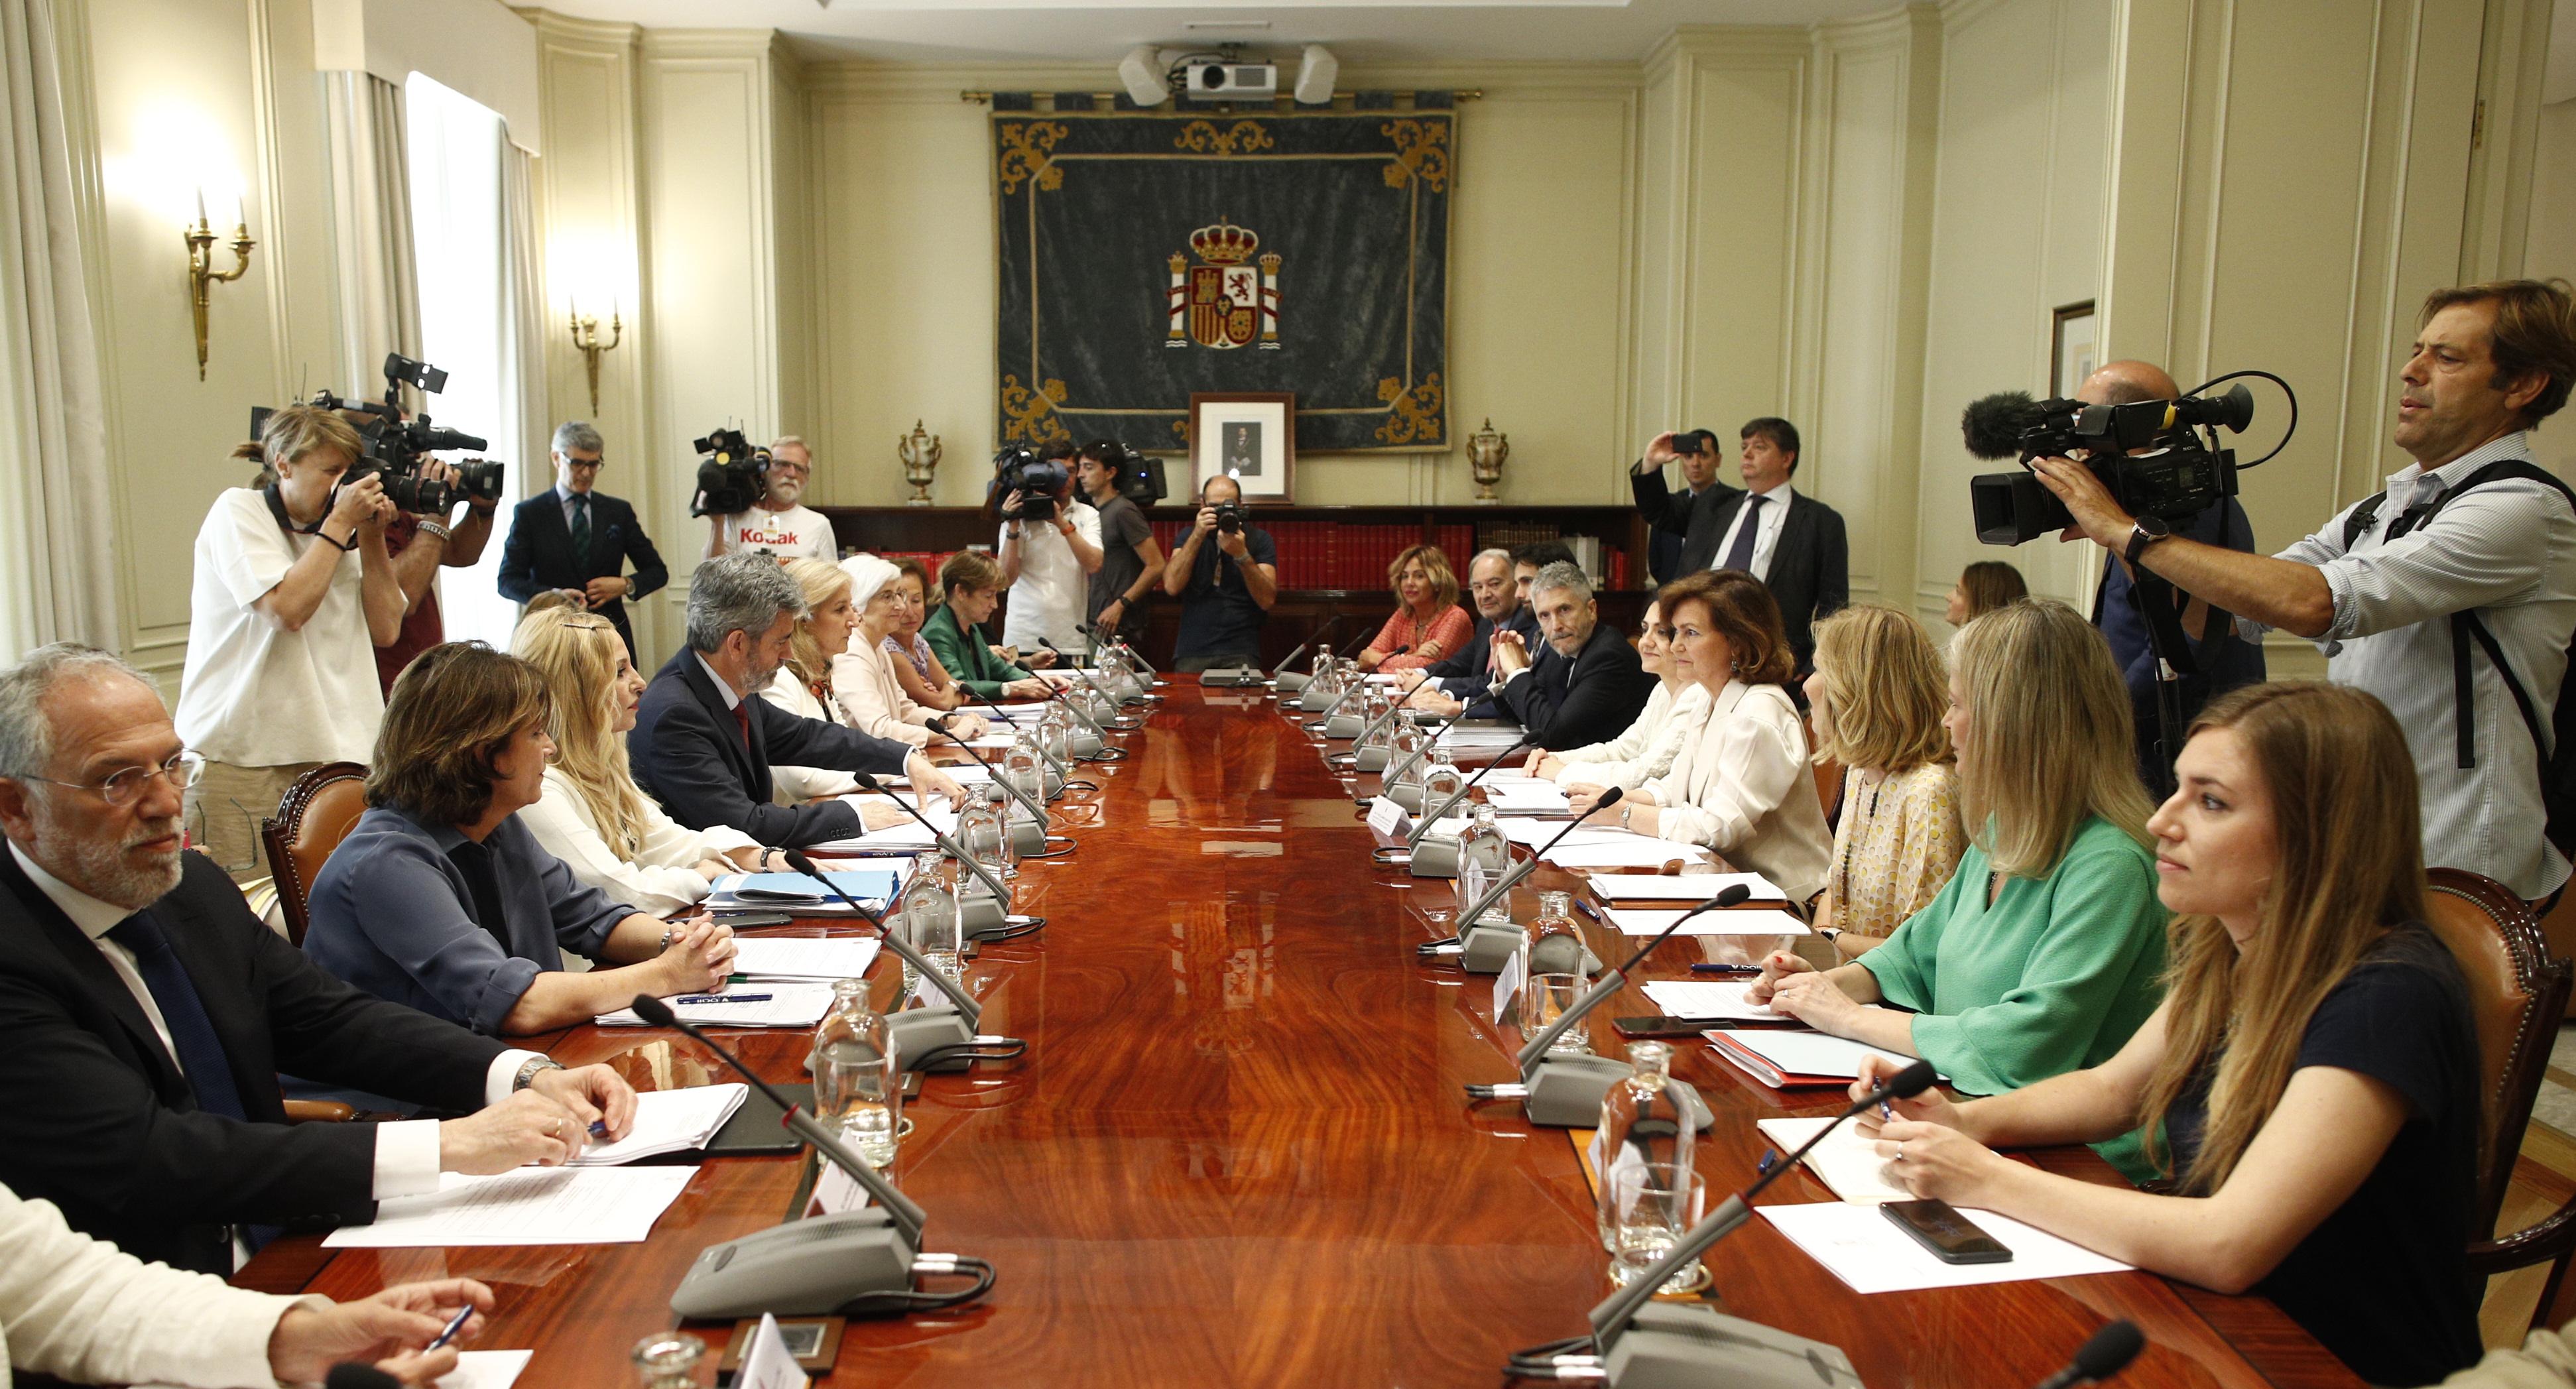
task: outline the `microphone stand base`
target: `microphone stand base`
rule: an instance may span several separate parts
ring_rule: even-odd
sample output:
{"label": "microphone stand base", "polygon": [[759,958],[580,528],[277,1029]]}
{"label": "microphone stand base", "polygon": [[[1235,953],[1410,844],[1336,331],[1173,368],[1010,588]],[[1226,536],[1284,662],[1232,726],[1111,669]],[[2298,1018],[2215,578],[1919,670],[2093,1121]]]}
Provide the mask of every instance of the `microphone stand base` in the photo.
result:
{"label": "microphone stand base", "polygon": [[954,1053],[924,1066],[915,1064],[917,1058],[928,1056],[938,1049],[971,1045],[976,1039],[975,1029],[952,1004],[900,1010],[887,1015],[890,1040],[904,1071],[920,1070],[939,1074],[961,1072],[971,1068],[972,1057]]}
{"label": "microphone stand base", "polygon": [[1256,669],[1232,668],[1212,668],[1201,673],[1200,680],[1203,687],[1244,687],[1262,685],[1266,679],[1264,673]]}
{"label": "microphone stand base", "polygon": [[1417,784],[1398,783],[1385,787],[1381,794],[1397,803],[1410,815],[1420,815],[1424,805],[1424,788]]}
{"label": "microphone stand base", "polygon": [[1338,698],[1312,686],[1307,686],[1300,689],[1296,703],[1299,708],[1307,712],[1324,712]]}
{"label": "microphone stand base", "polygon": [[1015,853],[1022,858],[1046,854],[1048,847],[1045,825],[1033,819],[1013,820],[1009,826]]}
{"label": "microphone stand base", "polygon": [[1478,923],[1467,928],[1461,938],[1460,966],[1467,973],[1496,976],[1522,950],[1526,942],[1526,933],[1517,925],[1494,923]]}
{"label": "microphone stand base", "polygon": [[917,1253],[883,1208],[871,1207],[793,1222],[706,1247],[690,1267],[669,1301],[672,1311],[686,1319],[729,1320],[773,1313],[782,1317],[905,1311],[906,1304],[887,1295],[913,1292],[913,1265]]}
{"label": "microphone stand base", "polygon": [[1367,747],[1357,750],[1354,760],[1354,769],[1359,772],[1383,772],[1389,759],[1389,750],[1383,747]]}
{"label": "microphone stand base", "polygon": [[1734,1389],[1862,1389],[1862,1381],[1841,1348],[1687,1304],[1650,1303],[1640,1309],[1601,1360],[1611,1389],[1699,1389],[1720,1383]]}
{"label": "microphone stand base", "polygon": [[[1530,1091],[1524,1102],[1525,1117],[1535,1125],[1571,1128],[1596,1128],[1600,1123],[1604,1101],[1610,1088],[1634,1073],[1627,1061],[1592,1055],[1560,1053],[1542,1057],[1525,1079]],[[1695,1089],[1678,1080],[1672,1082],[1691,1111],[1695,1123],[1702,1131],[1714,1125],[1714,1117]]]}
{"label": "microphone stand base", "polygon": [[1283,695],[1291,695],[1301,693],[1312,678],[1307,674],[1283,672],[1272,677],[1272,682],[1277,690]]}
{"label": "microphone stand base", "polygon": [[1365,728],[1365,719],[1357,715],[1342,714],[1330,716],[1325,720],[1321,732],[1326,740],[1355,740]]}
{"label": "microphone stand base", "polygon": [[1457,878],[1459,841],[1453,837],[1428,835],[1413,845],[1407,866],[1410,875],[1419,878]]}

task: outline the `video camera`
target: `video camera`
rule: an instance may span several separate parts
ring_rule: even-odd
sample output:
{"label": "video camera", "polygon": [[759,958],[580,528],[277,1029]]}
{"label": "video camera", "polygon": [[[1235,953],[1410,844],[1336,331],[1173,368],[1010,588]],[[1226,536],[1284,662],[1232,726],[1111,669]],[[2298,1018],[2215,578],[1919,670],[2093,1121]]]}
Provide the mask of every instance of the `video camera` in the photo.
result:
{"label": "video camera", "polygon": [[[449,375],[445,370],[390,352],[382,368],[388,386],[382,402],[340,397],[328,390],[317,391],[307,404],[334,412],[364,414],[368,420],[357,426],[363,452],[342,477],[343,486],[369,474],[379,474],[385,494],[403,512],[425,515],[446,515],[457,502],[471,498],[497,503],[502,497],[505,467],[499,460],[471,459],[452,465],[458,475],[452,484],[423,476],[423,465],[438,451],[484,449],[488,440],[436,425],[427,414],[404,420],[399,404],[399,387],[407,383],[429,394],[441,393]],[[260,438],[271,409],[254,407],[251,418],[252,438]]]}
{"label": "video camera", "polygon": [[1057,513],[1060,495],[1071,475],[1061,459],[1043,459],[1027,447],[1014,445],[1003,448],[994,457],[995,476],[988,495],[998,500],[1017,490],[1021,495],[1019,507],[999,512],[1003,520],[1052,521]]}
{"label": "video camera", "polygon": [[2019,458],[2023,470],[1971,478],[1972,511],[1979,541],[1994,545],[2017,545],[2074,524],[2063,503],[2041,484],[2029,463],[2039,457],[2079,457],[2126,511],[2177,522],[2238,492],[2234,451],[2217,446],[2218,429],[2240,434],[2252,420],[2255,402],[2241,382],[2220,396],[2097,405],[2062,398],[2036,402],[2023,392],[2000,393],[1969,403],[1961,424],[1969,452],[1983,459]]}
{"label": "video camera", "polygon": [[752,446],[739,429],[717,428],[691,445],[702,458],[689,514],[692,518],[746,512],[766,494],[765,476],[771,460],[770,451]]}

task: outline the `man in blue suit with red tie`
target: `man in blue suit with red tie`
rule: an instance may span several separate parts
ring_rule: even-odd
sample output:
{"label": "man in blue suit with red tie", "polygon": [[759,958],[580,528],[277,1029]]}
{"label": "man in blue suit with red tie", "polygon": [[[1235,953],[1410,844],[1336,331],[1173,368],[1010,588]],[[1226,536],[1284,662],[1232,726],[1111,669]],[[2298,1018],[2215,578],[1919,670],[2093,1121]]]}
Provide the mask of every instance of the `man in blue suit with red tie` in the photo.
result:
{"label": "man in blue suit with red tie", "polygon": [[[525,604],[542,591],[559,591],[578,604],[607,618],[625,639],[632,659],[641,664],[625,607],[626,599],[641,599],[668,583],[668,569],[627,501],[595,492],[595,483],[604,461],[602,436],[590,423],[572,420],[558,427],[551,447],[558,485],[517,505],[505,548],[497,586],[504,597]],[[623,574],[630,559],[635,571],[630,579]]]}

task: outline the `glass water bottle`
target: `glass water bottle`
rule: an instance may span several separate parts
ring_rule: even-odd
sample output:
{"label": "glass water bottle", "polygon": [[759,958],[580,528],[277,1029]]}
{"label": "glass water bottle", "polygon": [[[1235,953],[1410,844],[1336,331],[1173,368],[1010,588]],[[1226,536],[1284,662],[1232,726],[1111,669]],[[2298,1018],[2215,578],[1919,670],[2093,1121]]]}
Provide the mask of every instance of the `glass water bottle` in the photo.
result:
{"label": "glass water bottle", "polygon": [[[1480,802],[1474,806],[1470,820],[1460,836],[1457,864],[1459,910],[1463,911],[1478,901],[1507,870],[1510,863],[1509,840],[1497,822],[1493,805]],[[1459,930],[1482,924],[1511,925],[1506,900],[1489,904],[1477,922],[1459,921]]]}
{"label": "glass water bottle", "polygon": [[[1001,758],[999,775],[1024,794],[1029,802],[1044,805],[1047,800],[1047,763],[1034,738],[1024,730],[1016,736]],[[1025,821],[1033,818],[1027,804],[1015,798],[1008,798],[1007,819]]]}
{"label": "glass water bottle", "polygon": [[[959,817],[957,839],[971,860],[1006,885],[1017,871],[1006,809],[1007,793],[997,784],[978,787]],[[967,889],[970,877],[980,884],[969,869],[961,869],[960,890]]]}
{"label": "glass water bottle", "polygon": [[[902,895],[902,928],[905,940],[934,963],[954,976],[962,963],[960,917],[955,895],[937,872],[938,855],[923,855],[925,862],[914,872]],[[920,974],[908,960],[904,967],[904,988],[908,998],[920,987]]]}
{"label": "glass water bottle", "polygon": [[900,1121],[901,1071],[886,1018],[871,1007],[864,979],[846,979],[834,984],[832,1006],[815,1029],[811,1062],[817,1120],[835,1130],[835,1136],[881,1171],[894,1162]]}
{"label": "glass water bottle", "polygon": [[1672,1047],[1661,1041],[1638,1041],[1627,1046],[1632,1073],[1612,1086],[1605,1097],[1593,1154],[1600,1180],[1599,1226],[1606,1249],[1624,1264],[1641,1267],[1661,1251],[1630,1248],[1641,1241],[1670,1238],[1674,1219],[1646,1219],[1634,1207],[1642,1200],[1678,1201],[1688,1196],[1697,1134],[1692,1112],[1670,1073]]}

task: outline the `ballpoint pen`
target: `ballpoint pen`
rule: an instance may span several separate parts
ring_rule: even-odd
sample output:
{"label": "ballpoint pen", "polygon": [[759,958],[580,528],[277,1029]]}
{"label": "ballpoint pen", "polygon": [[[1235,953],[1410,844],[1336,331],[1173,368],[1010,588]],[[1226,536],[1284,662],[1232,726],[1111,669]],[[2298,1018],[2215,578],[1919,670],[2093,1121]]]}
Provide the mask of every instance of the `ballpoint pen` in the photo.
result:
{"label": "ballpoint pen", "polygon": [[458,1311],[433,1341],[424,1350],[433,1351],[445,1346],[460,1332],[475,1310],[470,1303]]}
{"label": "ballpoint pen", "polygon": [[741,1003],[769,1001],[774,997],[770,994],[751,994],[716,993],[712,994],[686,995],[671,999],[671,1003],[683,1005]]}
{"label": "ballpoint pen", "polygon": [[1732,976],[1758,976],[1762,971],[1762,967],[1757,965],[1713,962],[1694,962],[1689,967],[1692,973]]}
{"label": "ballpoint pen", "polygon": [[1596,924],[1605,926],[1608,924],[1602,913],[1585,901],[1578,899],[1574,903],[1575,907]]}

